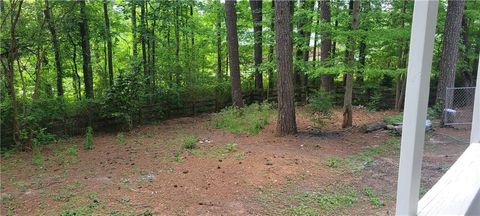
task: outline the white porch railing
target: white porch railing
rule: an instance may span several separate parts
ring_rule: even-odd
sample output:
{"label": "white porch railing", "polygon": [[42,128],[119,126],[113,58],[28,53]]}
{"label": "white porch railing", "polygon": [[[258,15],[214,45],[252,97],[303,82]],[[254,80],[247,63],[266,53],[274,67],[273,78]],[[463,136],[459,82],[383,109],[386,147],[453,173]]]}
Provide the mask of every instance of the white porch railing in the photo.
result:
{"label": "white porch railing", "polygon": [[402,134],[399,172],[397,190],[396,215],[480,215],[480,82],[480,61],[477,76],[471,133],[470,146],[431,190],[419,201],[419,192],[425,132],[424,123],[426,118],[433,49],[433,43],[438,10],[438,0],[415,0],[411,34],[405,104],[403,121],[404,125]]}
{"label": "white porch railing", "polygon": [[480,215],[480,143],[472,143],[443,176],[441,178],[424,196],[418,203],[418,216],[435,215]]}

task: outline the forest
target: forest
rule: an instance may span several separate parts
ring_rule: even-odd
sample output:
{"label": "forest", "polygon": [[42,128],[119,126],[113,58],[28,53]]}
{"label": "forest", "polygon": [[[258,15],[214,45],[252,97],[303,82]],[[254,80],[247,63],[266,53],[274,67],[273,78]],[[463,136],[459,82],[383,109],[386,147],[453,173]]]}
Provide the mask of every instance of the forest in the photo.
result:
{"label": "forest", "polygon": [[[314,150],[330,152],[339,141],[338,136],[373,140],[355,129],[365,124],[388,119],[398,121],[403,108],[414,1],[400,0],[298,0],[292,1],[226,0],[0,0],[1,22],[1,148],[4,174],[16,157],[29,162],[20,164],[42,172],[54,171],[56,151],[76,160],[62,163],[65,179],[84,179],[67,172],[66,166],[82,167],[82,163],[99,160],[110,153],[107,146],[121,143],[119,152],[134,148],[157,149],[160,156],[181,167],[193,165],[189,158],[199,155],[229,156],[247,164],[250,150],[259,161],[271,147],[242,147],[242,142],[258,143],[263,133],[272,134],[271,140],[283,140],[295,135],[293,143],[304,143]],[[435,38],[429,104],[429,116],[441,128],[445,122],[444,111],[448,102],[447,87],[474,87],[478,69],[480,46],[480,0],[440,0]],[[327,168],[346,167],[363,163],[362,170],[378,156],[368,151],[344,161],[337,156],[326,158]],[[380,206],[391,206],[388,201],[379,204],[368,187],[357,193],[364,198],[351,198],[347,195],[327,205],[356,205],[354,200],[366,199],[374,204],[361,214],[376,212]],[[300,205],[281,212],[255,212],[261,214],[316,215],[307,213],[312,209],[325,213],[338,207]],[[5,197],[2,190],[2,214],[28,214],[32,213]],[[331,144],[315,144],[306,131],[334,140]],[[381,140],[391,144],[398,141],[393,135],[380,134]],[[86,200],[97,205],[108,205],[106,198],[98,203],[89,194]],[[242,215],[247,213],[218,210],[213,214]],[[105,215],[107,209],[84,208],[87,216],[98,210]],[[187,215],[205,213],[196,208],[181,213]],[[344,147],[346,152],[363,150],[357,144],[350,148]],[[309,194],[306,198],[321,203],[323,198]],[[53,201],[45,201],[45,206],[58,206],[54,196]],[[146,177],[149,172],[137,167],[141,176]],[[213,207],[217,201],[197,205]],[[146,161],[130,163],[148,167]],[[6,176],[2,178],[2,188],[7,187]],[[81,215],[77,214],[64,210],[62,215]],[[232,133],[223,136],[220,128]],[[101,188],[93,188],[99,198]],[[162,210],[151,208],[146,214]],[[193,169],[182,172],[192,176]],[[174,210],[166,208],[167,214],[174,214]],[[124,179],[112,173],[114,180]],[[224,141],[216,143],[212,136]],[[78,206],[61,207],[71,210]],[[208,148],[199,144],[216,145]],[[300,153],[294,152],[295,157],[302,157]],[[266,164],[272,165],[269,155]],[[324,176],[325,172],[310,175]],[[255,156],[255,149],[263,153]],[[63,212],[57,209],[50,214]],[[220,209],[236,209],[224,206]],[[170,142],[179,144],[174,148]]]}

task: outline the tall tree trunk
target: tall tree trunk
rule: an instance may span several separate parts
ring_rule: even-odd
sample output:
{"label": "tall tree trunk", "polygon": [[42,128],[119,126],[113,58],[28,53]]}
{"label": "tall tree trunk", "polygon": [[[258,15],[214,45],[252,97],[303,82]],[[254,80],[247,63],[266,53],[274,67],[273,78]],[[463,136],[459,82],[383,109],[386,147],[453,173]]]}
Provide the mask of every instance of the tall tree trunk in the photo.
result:
{"label": "tall tree trunk", "polygon": [[[136,1],[131,1],[131,16],[133,41],[133,56],[135,61],[138,56],[138,47],[137,49],[138,43],[137,34],[137,30],[136,25],[137,27],[136,20]],[[138,64],[134,63],[134,71],[135,73],[138,72],[136,66]]]}
{"label": "tall tree trunk", "polygon": [[155,30],[157,26],[157,21],[156,16],[154,16],[152,25],[151,34],[151,60],[150,77],[152,84],[152,90],[155,90],[156,84],[156,65],[155,67],[156,61],[156,41],[157,39],[155,34]]}
{"label": "tall tree trunk", "polygon": [[253,20],[254,36],[254,54],[255,76],[255,89],[258,91],[262,91],[263,93],[263,81],[262,74],[260,70],[260,66],[262,63],[262,1],[254,0],[250,0],[250,5],[252,13]]}
{"label": "tall tree trunk", "polygon": [[43,46],[39,45],[37,45],[36,55],[35,74],[35,79],[34,92],[32,98],[33,101],[37,100],[39,98],[40,94],[41,75],[42,65],[43,60],[44,56]]}
{"label": "tall tree trunk", "polygon": [[[353,71],[349,71],[351,72],[347,72],[345,78],[346,78],[343,112],[343,117],[342,128],[351,127],[352,125],[352,119],[353,115],[352,108],[352,102],[353,80]],[[357,31],[359,24],[360,2],[359,0],[350,0],[350,9],[352,17],[351,28],[352,31]],[[353,67],[354,63],[354,56],[355,42],[353,37],[349,36],[347,40],[347,50],[346,61],[349,67]],[[353,70],[352,68],[348,70]]]}
{"label": "tall tree trunk", "polygon": [[[324,67],[332,66],[329,62],[331,57],[332,43],[331,36],[331,32],[328,30],[322,29],[320,30],[321,38],[321,44],[320,55],[323,68]],[[331,21],[330,0],[320,0],[319,4],[320,8],[320,13],[322,22],[322,26],[329,26]],[[325,91],[329,91],[333,90],[333,76],[330,74],[321,74],[321,86]]]}
{"label": "tall tree trunk", "polygon": [[278,111],[277,126],[276,130],[278,135],[281,136],[297,133],[294,98],[293,71],[293,55],[292,36],[291,15],[290,11],[292,2],[288,1],[277,1],[275,7],[275,33],[277,61],[278,82],[277,86],[278,96]]}
{"label": "tall tree trunk", "polygon": [[[274,82],[273,68],[271,67],[268,72],[268,82],[269,84],[268,87],[270,93],[274,88]],[[272,32],[274,32],[275,26],[275,1],[272,1],[272,11],[271,24],[270,28]],[[273,63],[274,54],[274,50],[275,46],[274,47],[274,42],[272,42],[269,47],[268,61],[271,63]]]}
{"label": "tall tree trunk", "polygon": [[180,74],[179,76],[180,70],[180,58],[179,54],[180,50],[180,43],[179,16],[180,16],[179,11],[180,4],[179,0],[176,0],[175,9],[175,45],[176,47],[175,52],[176,60],[175,64],[176,74],[176,81],[177,85],[180,85]]}
{"label": "tall tree trunk", "polygon": [[[440,106],[442,111],[447,107],[451,107],[452,99],[453,94],[446,96],[446,88],[454,87],[456,66],[458,50],[458,46],[460,38],[461,25],[464,9],[464,0],[451,0],[448,1],[446,22],[443,37],[443,41],[442,52],[440,62],[440,66],[439,79],[437,89],[437,94],[436,101]],[[444,112],[442,112],[441,118],[441,125],[444,126]],[[449,98],[449,101],[446,101],[447,97]]]}
{"label": "tall tree trunk", "polygon": [[147,88],[150,86],[150,82],[148,71],[147,52],[146,45],[147,41],[146,32],[147,31],[146,24],[145,0],[140,2],[141,9],[141,13],[140,18],[141,18],[140,23],[140,35],[142,54],[142,62],[144,78],[146,80],[146,84]]}
{"label": "tall tree trunk", "polygon": [[221,26],[222,14],[219,9],[219,11],[217,11],[216,30],[216,37],[217,55],[217,79],[220,80],[222,79],[222,73],[223,75],[222,66],[222,47]]}
{"label": "tall tree trunk", "polygon": [[[463,13],[462,24],[462,42],[463,46],[462,47],[461,58],[462,62],[460,70],[461,70],[462,77],[464,84],[464,86],[469,87],[474,86],[474,82],[470,67],[470,60],[468,55],[470,46],[469,42],[469,31],[468,20],[467,16]],[[465,6],[465,11],[466,9],[466,4]]]}
{"label": "tall tree trunk", "polygon": [[[362,27],[365,33],[361,36],[361,39],[359,47],[359,62],[361,66],[361,70],[357,71],[356,81],[358,82],[360,86],[363,85],[364,77],[364,73],[366,60],[367,50],[366,38],[366,34],[369,28],[369,20],[367,19],[366,18]],[[370,3],[370,0],[365,0],[367,1],[363,1],[364,7],[363,12],[367,17],[371,7]]]}
{"label": "tall tree trunk", "polygon": [[225,3],[226,27],[227,29],[227,39],[229,51],[229,54],[231,89],[233,104],[236,107],[243,107],[243,101],[241,89],[241,81],[240,72],[238,43],[237,24],[237,18],[235,6],[236,4],[235,0],[227,1]]}
{"label": "tall tree trunk", "polygon": [[108,14],[108,0],[104,0],[103,5],[104,14],[105,24],[105,34],[107,42],[108,70],[109,78],[109,82],[110,86],[113,86],[114,81],[113,76],[113,69],[112,50],[112,43],[110,27],[110,22]]}
{"label": "tall tree trunk", "polygon": [[76,60],[77,52],[77,43],[75,42],[70,34],[67,34],[68,37],[71,44],[73,48],[72,53],[72,61],[74,76],[76,81],[77,89],[76,88],[77,99],[80,100],[81,98],[81,82],[80,77],[78,73],[78,69]]}
{"label": "tall tree trunk", "polygon": [[56,75],[57,96],[61,97],[64,93],[63,84],[63,71],[61,63],[61,58],[59,45],[58,38],[55,27],[54,23],[51,17],[51,13],[48,0],[45,0],[45,11],[44,9],[45,18],[48,24],[49,30],[51,34],[52,45],[53,47],[55,59]]}
{"label": "tall tree trunk", "polygon": [[[395,105],[395,111],[400,111],[403,107],[406,84],[406,74],[401,74],[396,77],[396,84]],[[407,46],[403,40],[400,40],[400,45],[398,49],[398,55],[397,68],[405,68],[406,60],[405,55],[407,47]],[[407,1],[405,0],[402,3],[402,9],[400,19],[400,27],[403,29],[405,26],[404,14],[406,13],[406,7]]]}
{"label": "tall tree trunk", "polygon": [[93,76],[91,62],[90,46],[89,41],[88,22],[86,9],[85,0],[78,0],[80,7],[80,16],[81,16],[79,24],[80,28],[81,44],[82,48],[83,64],[84,82],[85,90],[85,94],[86,98],[92,99],[94,98],[93,87]]}
{"label": "tall tree trunk", "polygon": [[[6,76],[7,80],[7,91],[11,101],[12,111],[12,131],[13,136],[12,138],[15,145],[18,146],[20,145],[19,134],[19,123],[17,117],[17,106],[15,85],[14,74],[14,64],[15,58],[18,58],[16,39],[16,27],[22,8],[23,0],[19,0],[15,5],[12,1],[12,8],[10,20],[11,21],[10,30],[10,45],[8,50],[7,63],[7,72]],[[18,8],[15,12],[14,9],[17,5],[18,3]]]}

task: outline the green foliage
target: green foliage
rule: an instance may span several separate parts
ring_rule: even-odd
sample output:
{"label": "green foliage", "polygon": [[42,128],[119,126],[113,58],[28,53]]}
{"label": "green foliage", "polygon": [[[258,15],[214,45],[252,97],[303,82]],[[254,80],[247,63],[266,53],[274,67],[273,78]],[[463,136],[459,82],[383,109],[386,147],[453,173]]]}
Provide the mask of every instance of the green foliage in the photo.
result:
{"label": "green foliage", "polygon": [[138,114],[143,103],[144,85],[140,78],[135,74],[131,74],[127,75],[120,75],[115,81],[114,85],[108,90],[103,99],[101,103],[102,107],[102,111],[106,114],[104,115],[115,117],[123,121],[130,128],[133,126],[133,122],[132,118]]}
{"label": "green foliage", "polygon": [[77,147],[76,145],[71,145],[73,146],[70,146],[67,150],[68,155],[73,157],[77,157],[78,156],[78,152]]}
{"label": "green foliage", "polygon": [[382,104],[384,104],[384,101],[383,94],[379,93],[381,92],[376,91],[370,98],[369,102],[367,104],[367,109],[370,111],[377,111],[383,109]]}
{"label": "green foliage", "polygon": [[378,196],[374,191],[373,189],[369,188],[364,188],[363,193],[369,200],[373,207],[374,206],[376,208],[382,207],[383,205],[383,203]]}
{"label": "green foliage", "polygon": [[184,149],[191,150],[195,148],[196,148],[197,144],[197,138],[195,136],[191,135],[192,136],[186,136],[183,138],[183,142],[182,146]]}
{"label": "green foliage", "polygon": [[430,106],[427,111],[428,117],[430,119],[435,119],[440,118],[442,111],[442,109],[439,103],[434,104],[431,108]]}
{"label": "green foliage", "polygon": [[339,167],[346,171],[353,173],[360,171],[371,165],[374,161],[374,158],[387,152],[398,152],[400,149],[400,140],[396,138],[392,138],[387,140],[383,145],[369,147],[364,150],[348,156],[344,158],[340,158],[334,157],[327,159],[326,164],[328,167],[335,168]]}
{"label": "green foliage", "polygon": [[304,193],[300,196],[301,203],[305,203],[306,204],[310,203],[310,207],[311,206],[321,209],[325,211],[330,211],[350,206],[357,201],[357,194],[353,191],[339,191],[337,192],[321,194],[323,193],[314,193],[310,192]]}
{"label": "green foliage", "polygon": [[93,149],[93,131],[92,127],[87,127],[86,134],[85,138],[84,147],[85,150],[89,150]]}
{"label": "green foliage", "polygon": [[42,145],[45,145],[55,141],[56,140],[56,136],[47,132],[46,133],[46,128],[40,128],[39,130],[35,131],[34,130],[33,137],[34,137],[32,141],[35,143]]}
{"label": "green foliage", "polygon": [[118,143],[121,144],[125,144],[125,137],[123,133],[118,133],[116,138]]}
{"label": "green foliage", "polygon": [[238,160],[243,160],[247,157],[246,156],[245,152],[239,152],[235,154],[235,158]]}
{"label": "green foliage", "polygon": [[383,121],[387,124],[392,125],[401,124],[403,121],[403,114],[397,114],[399,115],[388,116],[384,117]]}
{"label": "green foliage", "polygon": [[180,162],[183,161],[183,156],[181,155],[181,151],[177,150],[175,152],[174,150],[173,157],[174,155],[174,159],[176,162]]}
{"label": "green foliage", "polygon": [[32,152],[32,164],[38,167],[43,167],[44,163],[44,159],[42,154],[41,152],[42,148],[39,144],[35,144],[34,142]]}
{"label": "green foliage", "polygon": [[315,209],[311,207],[301,204],[300,205],[287,209],[283,215],[290,216],[320,216],[320,213]]}
{"label": "green foliage", "polygon": [[234,134],[247,133],[253,135],[258,134],[268,122],[268,120],[273,111],[271,107],[267,102],[262,104],[253,104],[240,109],[232,107],[225,108],[219,113],[213,115],[212,121],[215,128],[221,128],[225,129]]}
{"label": "green foliage", "polygon": [[329,167],[333,168],[337,168],[339,164],[339,159],[334,157],[332,158],[327,159],[326,164]]}
{"label": "green foliage", "polygon": [[310,112],[314,113],[318,113],[325,117],[330,117],[332,113],[333,108],[333,104],[332,100],[333,100],[332,94],[323,90],[319,90],[312,93],[314,94],[309,95],[307,108]]}
{"label": "green foliage", "polygon": [[225,148],[224,146],[225,153],[233,152],[235,149],[237,145],[236,143],[229,143],[227,144],[226,144]]}

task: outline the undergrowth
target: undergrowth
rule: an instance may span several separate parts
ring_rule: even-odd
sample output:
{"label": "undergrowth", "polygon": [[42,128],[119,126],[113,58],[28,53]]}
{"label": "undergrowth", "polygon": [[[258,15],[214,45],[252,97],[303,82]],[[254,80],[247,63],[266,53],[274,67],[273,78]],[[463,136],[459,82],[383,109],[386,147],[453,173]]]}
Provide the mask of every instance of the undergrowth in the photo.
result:
{"label": "undergrowth", "polygon": [[220,112],[213,115],[212,121],[215,128],[220,128],[225,129],[230,132],[236,134],[246,133],[252,135],[256,135],[268,124],[268,120],[273,111],[271,107],[267,102],[262,104],[254,104],[240,108],[229,107],[224,109]]}
{"label": "undergrowth", "polygon": [[374,161],[375,157],[385,154],[389,152],[398,152],[400,147],[400,142],[398,138],[393,138],[385,141],[383,145],[375,146],[371,146],[362,151],[348,156],[344,158],[333,157],[326,159],[325,165],[331,168],[340,168],[346,171],[353,173],[361,171],[372,164]]}

